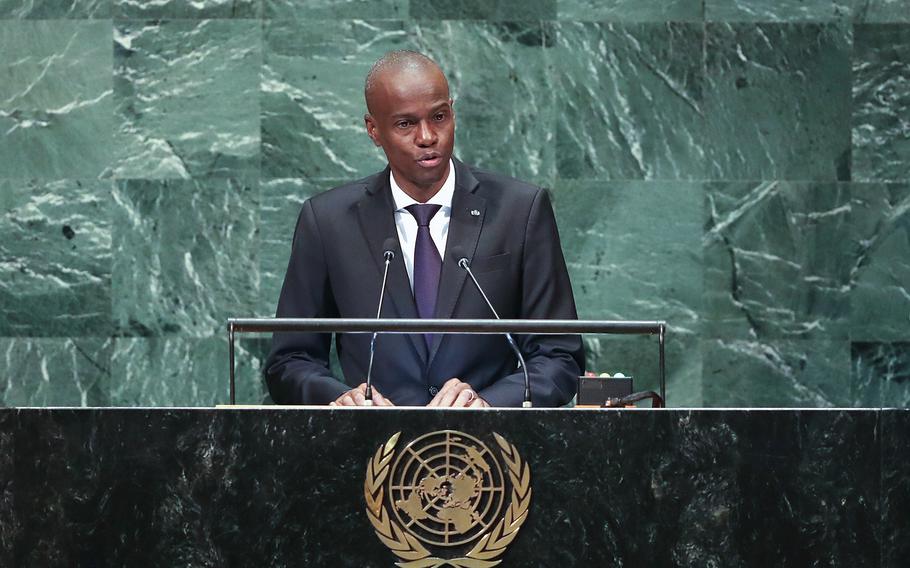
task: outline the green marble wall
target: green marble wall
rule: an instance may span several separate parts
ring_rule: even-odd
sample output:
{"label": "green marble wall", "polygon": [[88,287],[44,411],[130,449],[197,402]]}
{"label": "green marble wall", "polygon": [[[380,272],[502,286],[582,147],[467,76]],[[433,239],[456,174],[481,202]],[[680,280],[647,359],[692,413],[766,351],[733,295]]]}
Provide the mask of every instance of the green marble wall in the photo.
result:
{"label": "green marble wall", "polygon": [[[0,0],[0,405],[209,405],[227,400],[224,318],[273,314],[297,210],[305,197],[382,167],[383,159],[362,131],[361,80],[372,62],[387,50],[408,47],[429,52],[448,72],[457,103],[459,156],[472,163],[551,187],[582,318],[668,319],[669,403],[678,406],[910,406],[910,2],[906,0],[306,0],[20,0]],[[656,388],[656,345],[652,338],[591,337],[589,368],[636,374],[640,388]],[[268,340],[249,336],[239,349],[240,399],[251,403],[264,397],[258,374]]]}

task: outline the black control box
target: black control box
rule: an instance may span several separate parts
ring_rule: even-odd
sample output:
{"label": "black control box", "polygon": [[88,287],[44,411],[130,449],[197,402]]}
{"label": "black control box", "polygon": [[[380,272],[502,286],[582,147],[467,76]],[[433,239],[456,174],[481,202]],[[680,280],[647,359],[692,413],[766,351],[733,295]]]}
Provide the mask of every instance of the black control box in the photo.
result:
{"label": "black control box", "polygon": [[592,406],[601,407],[609,398],[621,398],[632,394],[633,390],[633,381],[632,377],[617,378],[580,376],[578,380],[578,392],[576,406]]}

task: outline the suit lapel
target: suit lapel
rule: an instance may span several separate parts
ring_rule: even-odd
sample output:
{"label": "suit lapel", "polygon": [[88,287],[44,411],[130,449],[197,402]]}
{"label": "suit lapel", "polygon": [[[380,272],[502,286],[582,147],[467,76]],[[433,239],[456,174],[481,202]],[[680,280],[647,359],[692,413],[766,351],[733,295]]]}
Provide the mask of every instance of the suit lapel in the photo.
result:
{"label": "suit lapel", "polygon": [[[402,318],[418,318],[417,311],[400,248],[397,231],[394,220],[394,205],[389,184],[389,168],[385,169],[367,189],[366,194],[358,204],[358,217],[361,228],[377,268],[380,282],[384,268],[383,243],[388,237],[394,237],[396,245],[395,256],[390,265],[386,293],[394,305],[398,316]],[[428,356],[426,343],[421,335],[408,334],[408,337],[421,360],[426,363]],[[388,304],[382,311],[384,317],[388,317]]]}
{"label": "suit lapel", "polygon": [[[466,166],[455,159],[456,185],[452,201],[452,207],[445,255],[440,280],[440,286],[437,297],[435,318],[448,319],[452,317],[467,276],[466,271],[457,265],[456,260],[450,257],[452,249],[459,248],[467,258],[473,258],[482,229],[485,212],[486,200],[478,196],[474,193],[479,183]],[[429,358],[431,362],[441,343],[445,338],[446,334],[436,334],[431,345]]]}

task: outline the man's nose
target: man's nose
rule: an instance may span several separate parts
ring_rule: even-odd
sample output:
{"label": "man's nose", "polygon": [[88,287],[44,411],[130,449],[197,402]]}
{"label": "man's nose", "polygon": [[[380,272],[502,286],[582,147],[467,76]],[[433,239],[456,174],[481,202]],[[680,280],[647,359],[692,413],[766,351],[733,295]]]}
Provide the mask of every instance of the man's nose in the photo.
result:
{"label": "man's nose", "polygon": [[437,136],[430,124],[422,120],[418,125],[416,143],[422,147],[431,146],[437,142]]}

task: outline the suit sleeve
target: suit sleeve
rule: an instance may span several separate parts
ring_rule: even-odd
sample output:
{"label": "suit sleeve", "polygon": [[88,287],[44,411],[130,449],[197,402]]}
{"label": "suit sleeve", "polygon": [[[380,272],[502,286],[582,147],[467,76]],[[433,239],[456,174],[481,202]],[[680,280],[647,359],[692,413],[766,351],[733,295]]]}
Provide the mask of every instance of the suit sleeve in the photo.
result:
{"label": "suit sleeve", "polygon": [[[272,349],[266,361],[264,373],[271,397],[278,404],[327,404],[351,388],[331,375],[329,368],[331,334],[303,333],[274,333],[272,341]],[[328,269],[322,240],[311,202],[307,200],[304,204],[299,215],[293,241],[291,254],[277,309],[277,318],[318,318],[337,317],[337,309],[329,284]]]}
{"label": "suit sleeve", "polygon": [[[568,273],[550,200],[546,190],[540,189],[534,199],[527,222],[522,263],[522,290],[520,319],[577,319],[577,313]],[[553,407],[567,404],[576,394],[578,376],[584,367],[584,352],[581,337],[577,335],[524,335],[515,338],[525,358],[530,378],[532,401],[535,407]],[[520,406],[523,401],[524,387],[524,375],[520,370],[495,382],[478,394],[493,406]]]}

